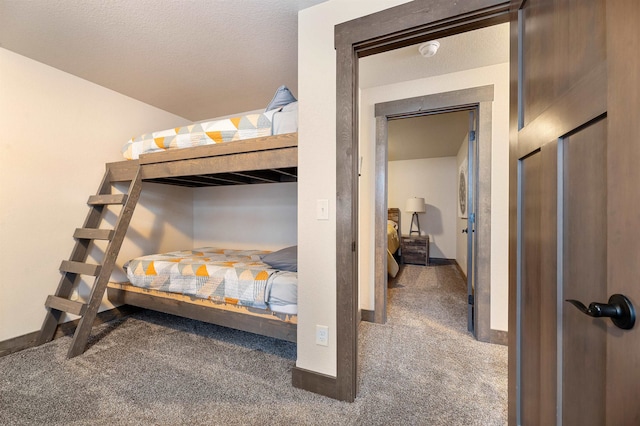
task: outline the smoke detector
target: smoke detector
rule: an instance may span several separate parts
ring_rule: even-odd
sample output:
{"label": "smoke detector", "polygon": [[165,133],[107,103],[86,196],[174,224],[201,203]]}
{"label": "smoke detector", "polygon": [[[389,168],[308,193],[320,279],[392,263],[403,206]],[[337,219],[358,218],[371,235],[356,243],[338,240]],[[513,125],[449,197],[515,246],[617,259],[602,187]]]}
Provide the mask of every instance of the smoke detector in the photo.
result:
{"label": "smoke detector", "polygon": [[440,43],[436,41],[430,41],[424,43],[420,45],[418,49],[421,55],[426,58],[434,56],[440,46]]}

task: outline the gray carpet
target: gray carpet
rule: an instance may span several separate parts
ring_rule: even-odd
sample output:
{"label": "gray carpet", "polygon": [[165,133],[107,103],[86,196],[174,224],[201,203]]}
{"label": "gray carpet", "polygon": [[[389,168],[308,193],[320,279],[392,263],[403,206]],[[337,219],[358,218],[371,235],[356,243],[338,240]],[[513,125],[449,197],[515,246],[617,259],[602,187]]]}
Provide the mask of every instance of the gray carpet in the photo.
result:
{"label": "gray carpet", "polygon": [[238,425],[266,424],[283,425],[301,424],[318,425],[506,425],[507,347],[476,342],[466,331],[466,310],[464,286],[455,267],[448,265],[425,267],[408,265],[395,279],[389,293],[389,319],[386,325],[362,323],[360,330],[360,390],[355,404],[340,402],[291,387],[291,369],[295,362],[295,345],[289,343],[172,316],[146,311],[96,329],[86,353],[69,361],[65,357],[71,338],[65,337],[44,345],[0,358],[0,425],[102,425],[177,424]]}

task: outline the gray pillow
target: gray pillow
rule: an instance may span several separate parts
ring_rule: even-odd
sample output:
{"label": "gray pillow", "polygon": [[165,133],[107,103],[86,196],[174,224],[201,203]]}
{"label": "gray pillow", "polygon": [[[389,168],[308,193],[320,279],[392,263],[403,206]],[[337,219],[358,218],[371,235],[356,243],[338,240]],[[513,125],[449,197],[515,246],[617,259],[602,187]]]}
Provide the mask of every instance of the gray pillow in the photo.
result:
{"label": "gray pillow", "polygon": [[263,262],[275,269],[286,271],[297,272],[297,246],[292,246],[261,256],[262,263]]}
{"label": "gray pillow", "polygon": [[297,100],[286,86],[283,85],[278,88],[274,96],[266,108],[265,112],[282,107],[289,104],[289,103],[297,101]]}

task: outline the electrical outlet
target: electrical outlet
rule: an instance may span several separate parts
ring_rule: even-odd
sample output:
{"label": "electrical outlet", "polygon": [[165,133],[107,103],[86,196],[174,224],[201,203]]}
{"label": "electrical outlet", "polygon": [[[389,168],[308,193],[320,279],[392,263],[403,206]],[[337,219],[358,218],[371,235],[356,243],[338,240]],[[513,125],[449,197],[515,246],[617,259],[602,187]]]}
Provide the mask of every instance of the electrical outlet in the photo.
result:
{"label": "electrical outlet", "polygon": [[328,326],[317,325],[316,328],[316,344],[319,345],[324,346],[328,346],[329,333],[329,329]]}

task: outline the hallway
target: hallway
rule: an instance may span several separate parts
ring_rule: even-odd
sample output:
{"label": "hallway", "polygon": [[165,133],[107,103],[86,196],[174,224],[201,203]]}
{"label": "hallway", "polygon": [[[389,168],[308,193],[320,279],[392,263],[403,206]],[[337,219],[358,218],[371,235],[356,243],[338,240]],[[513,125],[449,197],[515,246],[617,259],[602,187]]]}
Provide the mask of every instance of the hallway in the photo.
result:
{"label": "hallway", "polygon": [[364,398],[375,398],[378,402],[372,412],[361,414],[373,424],[379,423],[376,419],[384,416],[397,419],[399,424],[460,425],[502,425],[507,423],[507,347],[476,341],[466,328],[466,283],[456,266],[435,261],[429,266],[405,265],[389,288],[388,322],[384,325],[362,322],[360,326],[361,382],[359,395]]}

